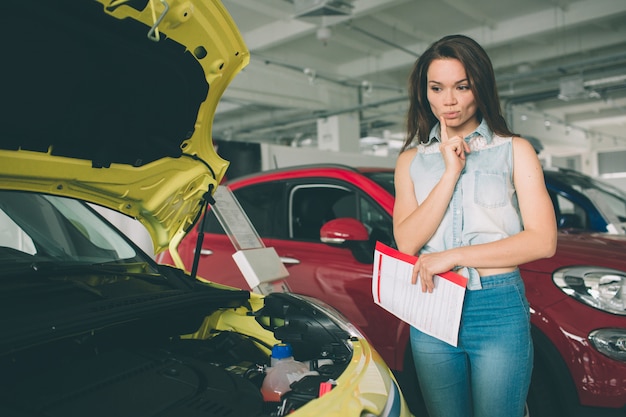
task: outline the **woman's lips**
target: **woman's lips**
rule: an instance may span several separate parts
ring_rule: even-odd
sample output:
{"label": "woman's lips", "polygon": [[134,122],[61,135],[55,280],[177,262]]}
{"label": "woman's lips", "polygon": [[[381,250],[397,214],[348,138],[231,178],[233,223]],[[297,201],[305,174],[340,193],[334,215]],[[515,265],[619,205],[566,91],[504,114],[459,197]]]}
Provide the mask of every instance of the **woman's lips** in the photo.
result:
{"label": "woman's lips", "polygon": [[451,119],[457,117],[459,114],[459,112],[447,112],[442,115],[447,119]]}

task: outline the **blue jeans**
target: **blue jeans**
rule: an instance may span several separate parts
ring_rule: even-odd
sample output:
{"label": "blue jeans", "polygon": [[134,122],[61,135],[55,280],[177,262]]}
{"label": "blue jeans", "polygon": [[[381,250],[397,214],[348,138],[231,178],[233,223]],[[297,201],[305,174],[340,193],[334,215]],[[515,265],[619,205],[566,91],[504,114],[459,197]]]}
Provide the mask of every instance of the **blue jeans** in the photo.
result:
{"label": "blue jeans", "polygon": [[530,331],[530,313],[521,276],[517,270],[510,273],[481,277],[482,290],[466,291],[457,348],[411,327],[411,345],[417,373],[424,398],[430,417],[522,417],[532,371],[533,349]]}

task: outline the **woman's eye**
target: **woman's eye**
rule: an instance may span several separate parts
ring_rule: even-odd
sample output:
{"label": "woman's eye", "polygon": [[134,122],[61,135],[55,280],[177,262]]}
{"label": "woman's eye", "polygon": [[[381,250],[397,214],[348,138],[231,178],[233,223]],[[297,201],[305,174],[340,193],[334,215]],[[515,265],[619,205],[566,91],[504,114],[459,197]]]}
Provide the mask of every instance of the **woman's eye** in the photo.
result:
{"label": "woman's eye", "polygon": [[468,90],[470,89],[469,85],[461,85],[457,87],[459,88],[457,89],[464,90]]}

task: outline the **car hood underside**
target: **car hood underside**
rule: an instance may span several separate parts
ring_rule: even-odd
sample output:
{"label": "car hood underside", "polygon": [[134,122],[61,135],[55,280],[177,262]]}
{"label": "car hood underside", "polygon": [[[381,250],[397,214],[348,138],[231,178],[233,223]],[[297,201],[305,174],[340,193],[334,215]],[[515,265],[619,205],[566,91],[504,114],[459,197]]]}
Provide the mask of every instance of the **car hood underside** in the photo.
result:
{"label": "car hood underside", "polygon": [[0,114],[2,130],[0,141],[0,179],[4,188],[53,193],[79,198],[111,208],[142,221],[152,235],[156,250],[160,251],[179,232],[195,220],[207,191],[212,192],[225,173],[228,163],[216,155],[211,138],[211,125],[216,106],[226,86],[248,61],[249,55],[234,23],[219,2],[80,0],[22,0],[1,5],[3,64],[2,91],[5,110]]}

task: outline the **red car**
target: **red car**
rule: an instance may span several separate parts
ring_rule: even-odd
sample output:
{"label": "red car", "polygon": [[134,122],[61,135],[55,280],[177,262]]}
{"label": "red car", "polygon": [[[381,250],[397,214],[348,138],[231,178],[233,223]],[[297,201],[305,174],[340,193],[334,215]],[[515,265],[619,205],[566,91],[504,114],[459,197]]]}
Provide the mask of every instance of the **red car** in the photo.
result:
{"label": "red car", "polygon": [[[546,171],[546,181],[555,206],[560,229],[557,253],[553,258],[536,261],[520,266],[529,298],[535,350],[535,363],[528,403],[531,416],[626,416],[626,236],[621,222],[625,222],[626,199],[623,195],[580,174],[566,171]],[[312,165],[263,172],[232,180],[227,185],[235,194],[266,245],[274,248],[289,272],[287,282],[291,291],[319,298],[338,309],[363,331],[397,375],[405,393],[417,392],[409,345],[409,327],[374,303],[370,292],[374,244],[377,240],[395,247],[392,232],[392,210],[394,202],[393,170],[379,168],[359,169],[335,165]],[[205,234],[199,259],[198,276],[219,276],[223,284],[244,288],[249,288],[232,258],[233,245],[214,216],[208,215],[205,224]],[[180,243],[179,252],[187,270],[192,268],[198,231],[194,230]],[[589,195],[593,198],[606,194],[610,195],[608,204],[595,204],[580,189],[596,187]],[[166,252],[158,261],[172,264],[170,255]],[[575,185],[574,181],[585,181],[586,186]],[[414,395],[406,395],[409,402]]]}

